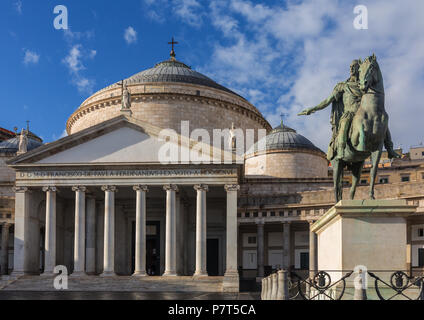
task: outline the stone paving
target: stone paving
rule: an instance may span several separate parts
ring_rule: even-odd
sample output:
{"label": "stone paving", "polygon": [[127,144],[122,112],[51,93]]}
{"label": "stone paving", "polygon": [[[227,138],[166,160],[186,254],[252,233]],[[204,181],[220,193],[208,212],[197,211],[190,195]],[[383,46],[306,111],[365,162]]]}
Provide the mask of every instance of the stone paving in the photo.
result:
{"label": "stone paving", "polygon": [[260,293],[205,293],[171,292],[87,292],[65,291],[50,291],[46,292],[34,291],[10,291],[2,290],[0,293],[0,300],[260,300]]}
{"label": "stone paving", "polygon": [[[142,277],[120,276],[107,277],[93,276],[72,277],[72,274],[68,279],[68,291],[72,291],[83,292],[87,291],[102,292],[198,292],[222,292],[223,277],[202,277],[194,278],[189,276],[181,277]],[[24,276],[7,283],[0,287],[3,291],[55,291],[54,285],[54,280],[55,276]]]}

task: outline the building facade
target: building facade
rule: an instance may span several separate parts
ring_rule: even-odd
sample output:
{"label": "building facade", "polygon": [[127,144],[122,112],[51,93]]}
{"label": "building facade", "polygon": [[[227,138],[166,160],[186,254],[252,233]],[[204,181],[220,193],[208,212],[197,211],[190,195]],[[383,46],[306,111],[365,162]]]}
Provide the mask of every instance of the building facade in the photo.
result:
{"label": "building facade", "polygon": [[[37,146],[19,154],[15,144],[14,152],[3,152],[4,158],[1,168],[1,176],[8,183],[2,186],[0,200],[8,206],[2,218],[2,267],[3,272],[18,276],[27,275],[53,274],[55,265],[63,265],[75,276],[95,275],[107,277],[116,275],[222,277],[224,291],[239,291],[239,279],[260,279],[276,268],[316,269],[316,237],[308,227],[334,204],[331,173],[324,153],[305,137],[283,124],[273,129],[257,109],[242,97],[171,57],[151,68],[101,90],[90,97],[71,115],[67,123],[68,136],[48,144]],[[381,168],[375,195],[381,199],[405,199],[419,206],[418,212],[424,211],[424,168],[419,159],[403,159]],[[408,243],[411,256],[406,263],[411,271],[424,267],[424,220],[418,215],[409,220]],[[233,130],[238,130],[250,137],[251,144],[241,143]],[[358,187],[357,198],[367,198],[367,185]],[[393,177],[401,171],[415,177],[409,180]],[[217,134],[218,144],[206,143],[205,136],[216,138]],[[129,90],[129,103],[123,104],[124,90]],[[246,146],[246,152],[238,152],[240,144]],[[167,157],[175,151],[177,157]],[[193,134],[199,128],[205,130]]]}

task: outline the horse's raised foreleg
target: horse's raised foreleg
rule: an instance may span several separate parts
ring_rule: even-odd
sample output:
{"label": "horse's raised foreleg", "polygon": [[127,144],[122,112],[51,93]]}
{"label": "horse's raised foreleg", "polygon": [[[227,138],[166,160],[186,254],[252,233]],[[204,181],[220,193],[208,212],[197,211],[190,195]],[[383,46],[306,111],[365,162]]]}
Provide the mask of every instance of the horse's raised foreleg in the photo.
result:
{"label": "horse's raised foreleg", "polygon": [[334,160],[332,161],[333,173],[334,190],[335,196],[335,202],[338,203],[341,199],[342,201],[342,192],[343,194],[342,181],[344,162],[341,160]]}
{"label": "horse's raised foreleg", "polygon": [[355,195],[358,182],[360,180],[363,164],[365,162],[361,161],[363,162],[357,162],[352,164],[351,168],[352,174],[352,185],[350,191],[350,199],[353,200]]}
{"label": "horse's raised foreleg", "polygon": [[370,199],[375,199],[374,194],[374,189],[375,181],[377,173],[378,167],[382,152],[382,146],[380,146],[379,150],[372,152],[371,155],[372,167],[370,173],[370,192],[369,190]]}

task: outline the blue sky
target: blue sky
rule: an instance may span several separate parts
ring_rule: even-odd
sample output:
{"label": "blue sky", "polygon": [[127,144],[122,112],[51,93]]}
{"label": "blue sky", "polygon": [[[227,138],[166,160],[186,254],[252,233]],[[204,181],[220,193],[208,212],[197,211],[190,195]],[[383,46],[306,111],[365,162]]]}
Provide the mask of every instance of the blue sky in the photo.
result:
{"label": "blue sky", "polygon": [[[280,112],[287,113],[286,122],[325,150],[330,134],[328,109],[307,118],[295,116],[301,109],[317,104],[330,94],[335,84],[348,78],[350,60],[376,53],[384,75],[386,90],[386,108],[391,116],[390,125],[395,146],[401,146],[405,149],[424,140],[423,118],[424,84],[424,0],[397,1],[293,0],[288,1],[186,0],[71,1],[2,0],[0,4],[0,38],[3,44],[0,53],[0,61],[2,97],[0,126],[8,129],[24,127],[26,119],[31,121],[31,129],[49,143],[63,135],[66,120],[90,94],[108,85],[148,68],[169,57],[170,48],[167,43],[173,35],[179,43],[176,49],[177,58],[220,83],[238,92],[258,107],[273,126],[278,125]],[[70,30],[64,32],[53,27],[54,7],[61,4],[68,8]],[[353,26],[354,14],[353,9],[359,3],[368,7],[369,30],[356,30]]]}

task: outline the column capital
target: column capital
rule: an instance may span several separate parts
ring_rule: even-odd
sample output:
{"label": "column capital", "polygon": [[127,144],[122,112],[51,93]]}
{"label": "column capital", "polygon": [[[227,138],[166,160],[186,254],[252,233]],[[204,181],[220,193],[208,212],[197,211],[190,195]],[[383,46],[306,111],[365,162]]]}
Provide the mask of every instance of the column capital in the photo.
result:
{"label": "column capital", "polygon": [[84,186],[73,186],[72,189],[72,191],[76,192],[80,191],[78,192],[86,192],[87,188]]}
{"label": "column capital", "polygon": [[16,193],[23,193],[29,191],[28,187],[13,187],[13,191]]}
{"label": "column capital", "polygon": [[117,190],[116,186],[104,185],[101,188],[101,190],[107,192],[105,191],[113,192],[117,192]]}
{"label": "column capital", "polygon": [[227,184],[229,185],[225,185],[224,187],[227,192],[236,191],[240,190],[240,186],[236,184]]}
{"label": "column capital", "polygon": [[166,184],[168,185],[164,185],[163,188],[166,191],[173,191],[177,192],[178,190],[178,186],[174,184]]}
{"label": "column capital", "polygon": [[195,184],[193,188],[197,191],[207,191],[205,192],[209,191],[208,186],[209,185],[201,184],[197,184],[196,186]]}
{"label": "column capital", "polygon": [[135,185],[137,186],[133,186],[133,190],[136,191],[148,192],[149,190],[147,185]]}
{"label": "column capital", "polygon": [[265,223],[265,221],[262,217],[262,219],[255,219],[255,221],[256,225],[261,226],[263,227]]}
{"label": "column capital", "polygon": [[43,192],[57,192],[57,188],[54,186],[46,186],[42,188]]}
{"label": "column capital", "polygon": [[284,221],[283,219],[282,224],[285,225],[289,225],[293,222],[291,221]]}
{"label": "column capital", "polygon": [[3,229],[8,229],[13,225],[10,223],[3,223],[2,226]]}

